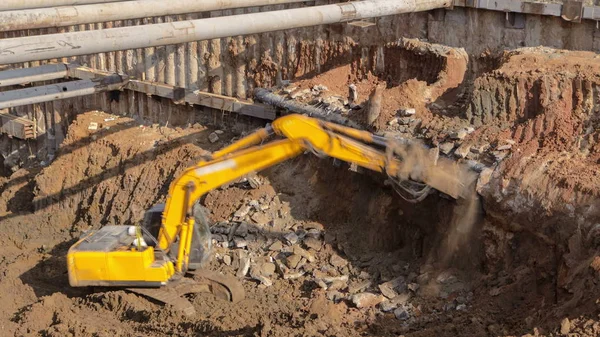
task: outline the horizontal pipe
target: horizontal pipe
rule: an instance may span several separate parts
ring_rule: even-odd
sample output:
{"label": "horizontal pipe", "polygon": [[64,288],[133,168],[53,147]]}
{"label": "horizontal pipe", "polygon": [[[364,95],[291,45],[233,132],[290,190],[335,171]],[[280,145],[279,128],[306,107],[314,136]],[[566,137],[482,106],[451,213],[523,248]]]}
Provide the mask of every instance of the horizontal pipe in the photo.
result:
{"label": "horizontal pipe", "polygon": [[81,80],[28,88],[8,91],[0,92],[0,109],[8,108],[69,98],[93,94],[95,93],[120,89],[127,81],[118,75],[112,75],[101,79],[95,80]]}
{"label": "horizontal pipe", "polygon": [[226,0],[137,0],[133,1],[76,6],[32,9],[0,12],[0,31],[7,31],[67,26],[91,23],[112,21],[180,14],[211,11],[244,7],[275,5],[290,3],[304,2],[307,0],[240,0],[236,1]]}
{"label": "horizontal pipe", "polygon": [[9,86],[28,83],[44,81],[58,79],[66,77],[68,73],[66,64],[49,64],[44,66],[0,71],[0,87],[4,87]]}
{"label": "horizontal pipe", "polygon": [[39,8],[59,6],[66,6],[86,4],[100,3],[104,3],[122,1],[128,1],[126,0],[0,0],[0,11],[16,10],[23,9]]}
{"label": "horizontal pipe", "polygon": [[4,39],[0,40],[0,64],[7,64],[124,50],[161,46],[235,36],[252,34],[350,21],[355,20],[448,7],[452,0],[367,0],[362,1],[312,7],[265,12],[149,25],[76,32]]}

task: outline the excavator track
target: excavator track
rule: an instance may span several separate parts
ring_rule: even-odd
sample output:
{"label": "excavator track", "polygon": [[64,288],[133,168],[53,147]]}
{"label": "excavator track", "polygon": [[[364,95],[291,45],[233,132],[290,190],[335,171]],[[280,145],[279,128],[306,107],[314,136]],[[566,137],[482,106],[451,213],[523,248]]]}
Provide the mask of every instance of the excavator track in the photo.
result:
{"label": "excavator track", "polygon": [[153,299],[162,303],[170,305],[175,309],[187,316],[192,316],[196,314],[196,310],[190,301],[183,296],[194,293],[211,293],[218,298],[236,303],[245,298],[245,292],[242,285],[237,279],[214,272],[206,270],[198,270],[188,273],[193,277],[182,277],[176,280],[169,282],[166,286],[159,288],[128,288],[125,290]]}

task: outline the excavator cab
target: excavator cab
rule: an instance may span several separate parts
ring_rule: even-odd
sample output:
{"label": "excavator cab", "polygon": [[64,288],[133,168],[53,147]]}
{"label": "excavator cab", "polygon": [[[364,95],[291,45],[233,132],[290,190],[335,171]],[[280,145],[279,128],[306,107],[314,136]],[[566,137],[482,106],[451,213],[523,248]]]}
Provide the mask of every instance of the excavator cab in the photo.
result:
{"label": "excavator cab", "polygon": [[[188,267],[188,270],[196,270],[202,268],[209,259],[211,251],[212,240],[209,223],[207,218],[206,211],[198,202],[193,206],[193,214],[195,221],[195,225],[192,233],[192,237]],[[162,218],[165,207],[165,204],[158,204],[146,211],[142,224],[143,229],[142,233],[144,241],[148,246],[156,247],[162,222]],[[179,247],[179,241],[175,241],[172,245],[168,255],[173,260],[177,259],[177,254]]]}

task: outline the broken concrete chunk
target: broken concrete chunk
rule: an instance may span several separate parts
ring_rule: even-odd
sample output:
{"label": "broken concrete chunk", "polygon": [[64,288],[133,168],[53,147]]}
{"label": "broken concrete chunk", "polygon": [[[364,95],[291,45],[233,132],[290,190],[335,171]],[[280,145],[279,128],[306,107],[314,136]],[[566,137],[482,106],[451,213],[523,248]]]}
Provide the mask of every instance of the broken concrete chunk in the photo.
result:
{"label": "broken concrete chunk", "polygon": [[420,284],[415,283],[411,283],[409,284],[408,285],[408,289],[413,292],[417,292],[420,286],[418,285]]}
{"label": "broken concrete chunk", "polygon": [[362,293],[354,294],[351,299],[354,304],[357,308],[361,308],[372,307],[377,305],[385,300],[384,296],[366,292]]}
{"label": "broken concrete chunk", "polygon": [[496,149],[496,150],[501,151],[509,150],[513,147],[512,146],[511,144],[505,144],[507,145],[498,146]]}
{"label": "broken concrete chunk", "polygon": [[397,111],[403,116],[411,116],[416,114],[416,109],[414,108],[404,108]]}
{"label": "broken concrete chunk", "polygon": [[565,317],[561,322],[560,332],[562,335],[566,335],[570,333],[571,328],[571,324],[568,318]]}
{"label": "broken concrete chunk", "polygon": [[460,130],[456,132],[454,132],[450,134],[450,137],[455,140],[461,140],[465,138],[468,134],[467,130],[463,129]]}
{"label": "broken concrete chunk", "polygon": [[[320,251],[322,247],[322,241],[312,236],[308,236],[308,234],[307,233],[307,237],[304,239],[303,243],[306,247],[310,249],[314,249],[316,251]],[[310,229],[308,233],[311,234],[310,233]]]}
{"label": "broken concrete chunk", "polygon": [[454,142],[446,142],[439,145],[439,147],[440,151],[444,154],[447,155],[453,150],[455,146]]}
{"label": "broken concrete chunk", "polygon": [[348,281],[349,278],[348,275],[341,275],[343,276],[339,276],[327,277],[329,276],[323,277],[323,281],[326,283],[333,283],[339,281],[344,282],[344,283]]}
{"label": "broken concrete chunk", "polygon": [[307,261],[311,263],[315,261],[315,257],[307,251],[302,248],[298,246],[294,246],[293,250],[294,254],[300,255],[300,256],[305,258]]}
{"label": "broken concrete chunk", "polygon": [[296,254],[292,254],[286,258],[286,265],[291,269],[295,269],[298,265],[300,261],[302,258],[300,255]]}
{"label": "broken concrete chunk", "polygon": [[358,100],[358,92],[356,87],[355,84],[350,84],[348,87],[349,91],[348,98],[349,103],[356,103]]}
{"label": "broken concrete chunk", "polygon": [[404,308],[401,307],[394,310],[394,314],[397,320],[405,321],[409,319],[410,317],[410,315],[408,311]]}
{"label": "broken concrete chunk", "polygon": [[264,224],[268,223],[270,219],[266,214],[260,213],[257,212],[252,215],[251,218],[255,223],[260,224]]}
{"label": "broken concrete chunk", "polygon": [[388,283],[383,283],[378,286],[379,289],[384,296],[388,298],[393,298],[397,296],[398,295],[391,285]]}
{"label": "broken concrete chunk", "polygon": [[372,282],[369,280],[365,280],[358,283],[351,286],[350,285],[349,292],[352,294],[364,291],[365,290],[371,286]]}
{"label": "broken concrete chunk", "polygon": [[226,254],[223,258],[224,265],[225,264],[229,266],[231,265],[232,261],[232,260],[231,256],[227,255]]}
{"label": "broken concrete chunk", "polygon": [[211,143],[214,143],[218,141],[219,139],[219,135],[218,137],[217,133],[213,132],[209,134],[208,138]]}
{"label": "broken concrete chunk", "polygon": [[263,275],[256,275],[252,277],[262,284],[268,287],[272,285],[273,283],[271,280]]}
{"label": "broken concrete chunk", "polygon": [[283,247],[283,243],[282,245],[281,241],[278,240],[269,246],[269,250],[272,251],[281,251]]}
{"label": "broken concrete chunk", "polygon": [[336,290],[330,290],[332,291],[327,291],[326,296],[328,299],[335,302],[339,302],[339,301],[344,299],[345,297],[343,294]]}
{"label": "broken concrete chunk", "polygon": [[335,267],[343,267],[347,265],[348,263],[348,261],[336,254],[333,254],[330,259],[329,263]]}
{"label": "broken concrete chunk", "polygon": [[388,300],[386,301],[382,301],[384,302],[380,303],[380,309],[384,312],[389,312],[395,310],[398,306],[398,304],[393,302],[393,301]]}
{"label": "broken concrete chunk", "polygon": [[244,239],[243,238],[235,237],[233,240],[236,248],[243,248],[248,246],[248,242]]}
{"label": "broken concrete chunk", "polygon": [[215,130],[214,133],[218,134],[216,135],[220,135],[224,134],[224,131],[222,130]]}
{"label": "broken concrete chunk", "polygon": [[246,216],[249,212],[251,208],[250,206],[242,206],[234,213],[234,217],[238,218],[242,218]]}
{"label": "broken concrete chunk", "polygon": [[88,128],[88,130],[97,130],[98,128],[98,123],[94,122],[90,122]]}
{"label": "broken concrete chunk", "polygon": [[305,274],[304,273],[303,271],[299,272],[293,272],[285,273],[283,276],[284,279],[287,280],[296,279],[301,277]]}
{"label": "broken concrete chunk", "polygon": [[236,274],[236,275],[238,278],[242,278],[246,276],[247,275],[250,268],[250,258],[246,257],[241,257],[240,260],[240,265]]}
{"label": "broken concrete chunk", "polygon": [[287,234],[284,237],[286,240],[288,244],[292,245],[297,243],[299,238],[298,237],[296,233],[292,232]]}
{"label": "broken concrete chunk", "polygon": [[470,153],[470,146],[466,144],[464,144],[460,146],[456,149],[454,153],[457,157],[464,158]]}

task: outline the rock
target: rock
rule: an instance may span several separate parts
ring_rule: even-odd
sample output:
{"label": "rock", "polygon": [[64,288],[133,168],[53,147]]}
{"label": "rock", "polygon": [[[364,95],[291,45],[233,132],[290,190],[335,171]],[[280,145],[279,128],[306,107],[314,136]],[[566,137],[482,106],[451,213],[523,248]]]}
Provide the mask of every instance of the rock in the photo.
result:
{"label": "rock", "polygon": [[283,277],[286,280],[296,279],[302,277],[305,273],[302,271],[298,272],[289,272],[284,274]]}
{"label": "rock", "polygon": [[489,143],[483,143],[485,144],[480,144],[476,146],[472,146],[470,150],[472,150],[470,151],[477,154],[481,154],[483,153],[490,147]]}
{"label": "rock", "polygon": [[254,279],[258,281],[262,284],[268,287],[272,285],[273,283],[270,279],[263,275],[254,275],[253,278]]}
{"label": "rock", "polygon": [[457,157],[461,158],[465,158],[470,152],[470,146],[467,145],[467,144],[463,144],[457,148],[454,153]]}
{"label": "rock", "polygon": [[250,268],[250,258],[246,257],[242,257],[241,259],[240,257],[240,265],[236,274],[236,275],[238,278],[242,278],[246,276],[247,275]]}
{"label": "rock", "polygon": [[264,224],[268,223],[270,219],[267,215],[262,213],[256,212],[251,217],[251,218],[255,223],[260,224]]}
{"label": "rock", "polygon": [[357,308],[361,308],[372,307],[377,305],[385,300],[385,297],[375,294],[367,292],[357,293],[352,296],[351,300]]}
{"label": "rock", "polygon": [[375,87],[369,98],[369,103],[367,111],[367,125],[373,125],[380,115],[382,102],[382,98],[385,87],[385,85],[379,84]]}
{"label": "rock", "polygon": [[283,245],[281,241],[278,240],[271,244],[268,249],[271,251],[281,251],[283,247]]}
{"label": "rock", "polygon": [[292,87],[287,87],[283,89],[283,93],[287,94],[291,94],[293,92],[298,88],[294,86],[290,86]]}
{"label": "rock", "polygon": [[324,231],[324,227],[321,223],[315,222],[310,222],[306,224],[305,223],[304,228],[310,232],[310,230],[314,229],[320,233],[320,232]]}
{"label": "rock", "polygon": [[366,280],[362,281],[349,287],[349,292],[352,294],[364,291],[365,290],[371,286],[372,282],[369,280]]}
{"label": "rock", "polygon": [[405,321],[409,319],[410,317],[410,315],[408,311],[402,307],[401,307],[394,310],[394,314],[397,320]]}
{"label": "rock", "polygon": [[445,142],[441,144],[440,143],[439,148],[440,150],[443,154],[447,155],[454,149],[455,145],[455,143],[453,142]]}
{"label": "rock", "polygon": [[504,151],[493,151],[492,154],[494,157],[495,161],[497,161],[498,162],[503,160],[508,154],[508,152]]}
{"label": "rock", "polygon": [[211,143],[214,143],[218,141],[219,139],[219,135],[218,137],[217,133],[213,132],[209,134],[208,138]]}
{"label": "rock", "polygon": [[90,122],[88,126],[88,130],[97,130],[98,128],[98,123],[94,122]]}
{"label": "rock", "polygon": [[284,237],[286,240],[288,244],[292,245],[297,243],[299,238],[298,237],[296,233],[292,232],[287,234]]}
{"label": "rock", "polygon": [[307,236],[304,240],[303,243],[306,247],[310,249],[314,249],[316,251],[320,251],[322,247],[322,241],[312,236],[308,236],[308,235],[310,232],[310,230],[307,234]]}
{"label": "rock", "polygon": [[311,90],[309,89],[305,89],[301,90],[297,90],[293,92],[290,94],[290,98],[295,99],[299,97],[302,97],[307,95],[311,93]]}
{"label": "rock", "polygon": [[380,304],[380,309],[384,312],[388,312],[392,311],[398,307],[398,304],[397,304],[392,301],[388,300],[381,303]]}
{"label": "rock", "polygon": [[302,258],[300,255],[296,254],[292,254],[286,258],[286,265],[291,269],[295,269]]}
{"label": "rock", "polygon": [[329,263],[335,267],[343,267],[347,265],[348,263],[349,262],[338,255],[337,254],[333,254],[330,259]]}
{"label": "rock", "polygon": [[346,287],[347,289],[347,284],[345,281],[339,280],[335,280],[334,283],[333,281],[329,287],[330,290],[339,290],[337,291],[344,290]]}
{"label": "rock", "polygon": [[327,299],[331,300],[332,301],[337,302],[345,298],[345,297],[343,294],[336,290],[330,290],[332,291],[327,291],[326,295]]}
{"label": "rock", "polygon": [[453,300],[452,302],[444,304],[443,309],[445,311],[450,311],[456,309],[456,304]]}
{"label": "rock", "polygon": [[467,130],[463,129],[460,130],[456,132],[454,132],[450,134],[450,138],[454,139],[455,140],[461,140],[465,138],[468,134]]}
{"label": "rock", "polygon": [[316,92],[327,91],[328,91],[328,88],[325,86],[321,84],[313,86],[312,90]]}
{"label": "rock", "polygon": [[348,98],[349,103],[356,103],[358,100],[358,92],[356,87],[354,84],[350,84],[348,87],[349,91]]}
{"label": "rock", "polygon": [[459,311],[461,311],[466,310],[467,306],[464,304],[459,304],[456,306],[456,310]]}
{"label": "rock", "polygon": [[420,287],[418,283],[409,283],[411,284],[407,284],[409,285],[407,286],[409,290],[413,292],[417,292],[419,288]]}
{"label": "rock", "polygon": [[235,237],[233,240],[236,248],[243,248],[248,246],[248,242],[244,239],[243,238]]}
{"label": "rock", "polygon": [[414,108],[407,108],[403,109],[400,109],[399,112],[404,116],[411,116],[416,114],[416,109]]}
{"label": "rock", "polygon": [[236,227],[235,230],[234,235],[244,237],[248,236],[249,230],[248,223],[244,222],[240,222]]}
{"label": "rock", "polygon": [[242,206],[234,213],[234,217],[237,218],[242,218],[246,216],[249,212],[251,208],[250,206]]}
{"label": "rock", "polygon": [[260,272],[262,275],[269,276],[273,275],[275,273],[276,267],[274,263],[267,262],[267,263],[262,264],[260,268]]}
{"label": "rock", "polygon": [[496,149],[496,150],[501,151],[509,150],[513,147],[512,146],[511,144],[505,144],[507,145],[498,146]]}
{"label": "rock", "polygon": [[399,124],[399,122],[398,118],[392,118],[391,120],[386,123],[390,126],[395,126]]}
{"label": "rock", "polygon": [[388,298],[393,298],[397,296],[398,295],[391,285],[388,283],[383,283],[378,286],[379,289],[384,296]]}
{"label": "rock", "polygon": [[315,261],[315,257],[307,251],[298,246],[294,246],[293,250],[294,254],[300,255],[302,257],[306,258],[307,261],[311,263],[312,263]]}
{"label": "rock", "polygon": [[224,131],[222,130],[215,130],[214,133],[218,134],[216,135],[220,135],[224,134]]}
{"label": "rock", "polygon": [[320,279],[316,279],[315,281],[320,288],[327,290],[328,286],[327,285],[324,281]]}
{"label": "rock", "polygon": [[332,283],[340,281],[345,283],[346,282],[347,282],[349,278],[348,275],[341,275],[343,276],[326,277],[322,277],[323,281],[326,283]]}
{"label": "rock", "polygon": [[251,200],[248,204],[248,205],[256,210],[259,210],[259,206],[260,206],[259,202],[256,200]]}
{"label": "rock", "polygon": [[227,255],[226,254],[223,258],[223,263],[227,265],[228,266],[230,266],[232,262],[232,260],[231,256]]}
{"label": "rock", "polygon": [[561,334],[566,335],[570,333],[571,328],[571,324],[568,318],[565,317],[561,322],[560,331]]}

